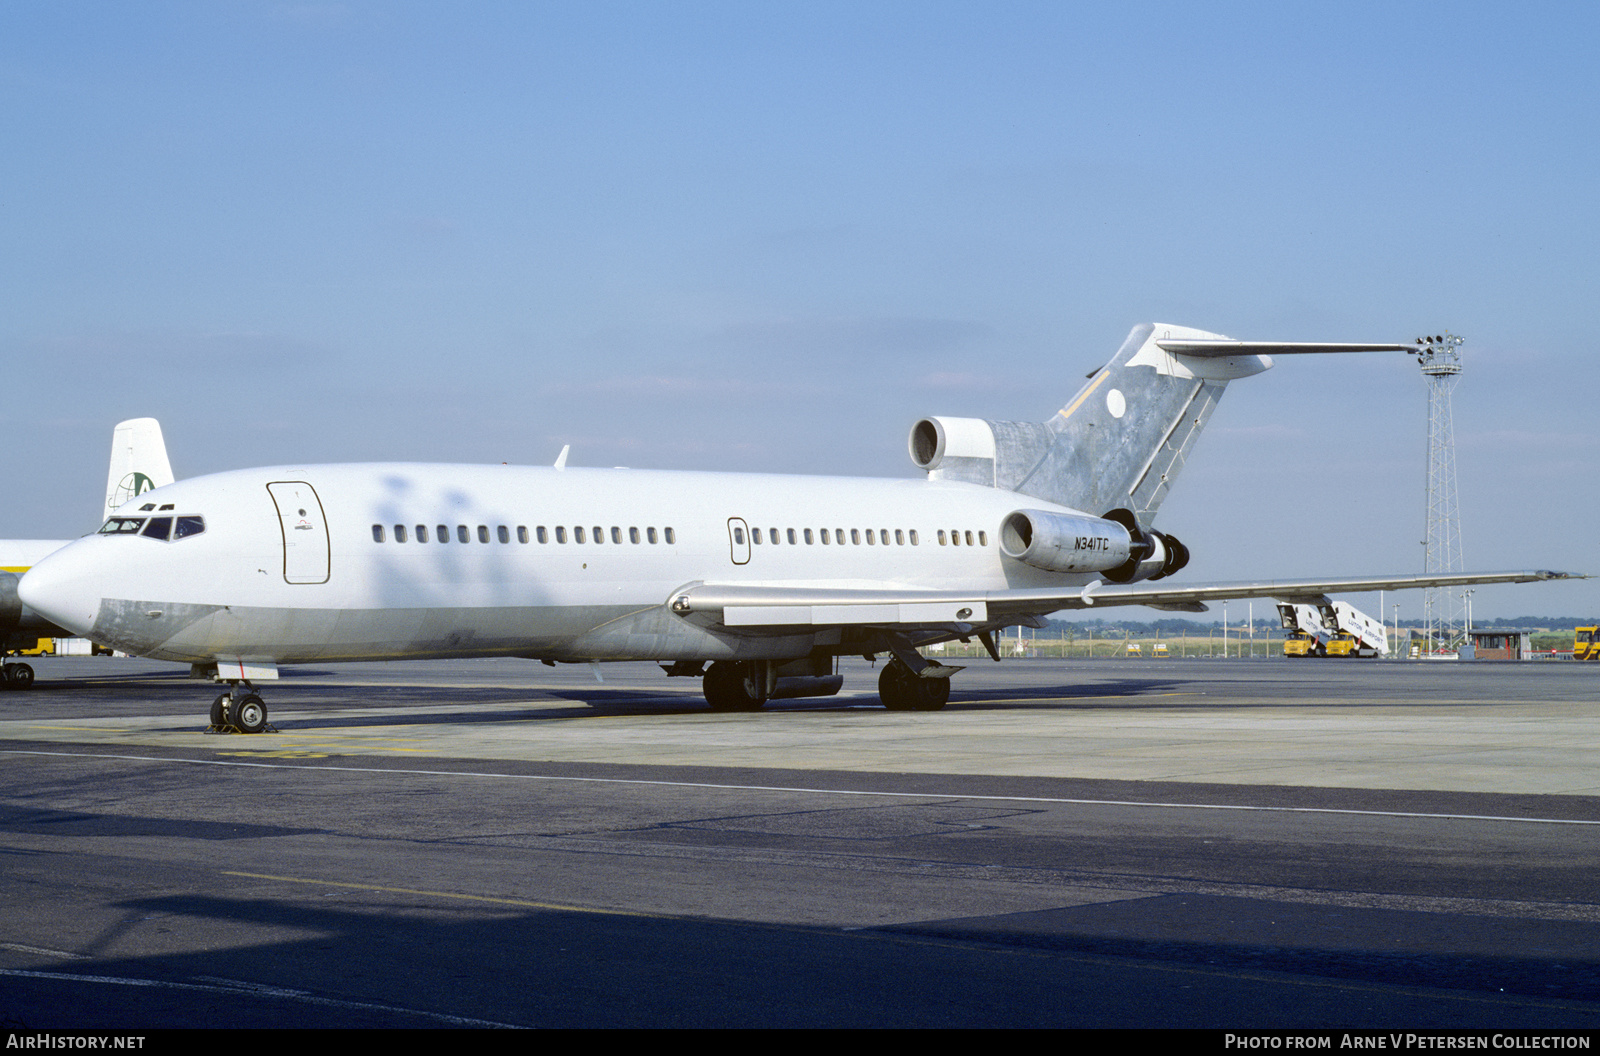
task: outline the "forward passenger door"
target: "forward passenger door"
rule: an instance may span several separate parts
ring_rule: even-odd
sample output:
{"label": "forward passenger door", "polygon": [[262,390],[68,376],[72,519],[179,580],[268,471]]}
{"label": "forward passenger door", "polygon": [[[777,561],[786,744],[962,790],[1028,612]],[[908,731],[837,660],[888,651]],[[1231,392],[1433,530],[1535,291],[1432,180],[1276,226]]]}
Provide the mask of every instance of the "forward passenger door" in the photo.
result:
{"label": "forward passenger door", "polygon": [[329,582],[330,574],[329,538],[323,509],[318,496],[310,484],[305,482],[273,482],[266,485],[278,511],[284,549],[284,579],[291,584],[317,584]]}

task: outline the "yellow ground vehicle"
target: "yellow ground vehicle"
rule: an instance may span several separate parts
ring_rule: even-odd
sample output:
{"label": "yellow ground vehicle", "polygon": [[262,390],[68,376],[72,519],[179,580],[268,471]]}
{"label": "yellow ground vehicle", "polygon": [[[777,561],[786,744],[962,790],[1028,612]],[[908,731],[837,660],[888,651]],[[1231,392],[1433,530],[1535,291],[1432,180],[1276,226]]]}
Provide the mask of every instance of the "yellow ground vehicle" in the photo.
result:
{"label": "yellow ground vehicle", "polygon": [[1326,655],[1332,657],[1346,657],[1354,655],[1358,647],[1357,638],[1346,632],[1338,632],[1325,645]]}
{"label": "yellow ground vehicle", "polygon": [[1152,652],[1153,657],[1160,658],[1169,657],[1169,653],[1167,644],[1163,642],[1159,642],[1154,644]]}
{"label": "yellow ground vehicle", "polygon": [[1600,626],[1576,627],[1573,654],[1574,660],[1591,660],[1600,661]]}
{"label": "yellow ground vehicle", "polygon": [[1280,603],[1276,606],[1280,613],[1282,627],[1285,631],[1284,652],[1285,657],[1319,657],[1327,655],[1324,643],[1329,639],[1329,633],[1323,622],[1319,611],[1315,606]]}
{"label": "yellow ground vehicle", "polygon": [[34,647],[18,649],[18,655],[37,656],[53,655],[55,651],[55,640],[51,638],[38,638]]}
{"label": "yellow ground vehicle", "polygon": [[1142,656],[1142,646],[1138,643],[1129,642],[1126,646],[1126,656]]}
{"label": "yellow ground vehicle", "polygon": [[1293,630],[1286,635],[1284,643],[1284,656],[1289,657],[1308,657],[1324,655],[1322,644],[1313,636],[1303,631]]}

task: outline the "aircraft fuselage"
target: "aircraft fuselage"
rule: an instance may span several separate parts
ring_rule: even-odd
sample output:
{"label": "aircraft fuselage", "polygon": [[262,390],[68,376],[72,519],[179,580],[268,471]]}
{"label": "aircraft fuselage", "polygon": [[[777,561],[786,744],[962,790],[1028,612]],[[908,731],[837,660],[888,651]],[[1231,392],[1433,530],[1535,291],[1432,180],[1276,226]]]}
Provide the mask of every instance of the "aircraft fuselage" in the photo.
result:
{"label": "aircraft fuselage", "polygon": [[[840,627],[734,633],[680,618],[668,605],[676,590],[698,583],[852,589],[987,590],[1087,583],[1094,575],[1045,572],[1006,558],[998,551],[997,526],[1018,507],[1076,512],[1009,492],[960,482],[511,466],[358,464],[274,467],[194,478],[145,493],[116,512],[130,524],[74,542],[40,571],[70,626],[100,643],[158,659],[203,663],[223,656],[272,663],[512,655],[557,660],[785,659],[841,645]],[[151,517],[189,523],[189,535],[152,522]]]}

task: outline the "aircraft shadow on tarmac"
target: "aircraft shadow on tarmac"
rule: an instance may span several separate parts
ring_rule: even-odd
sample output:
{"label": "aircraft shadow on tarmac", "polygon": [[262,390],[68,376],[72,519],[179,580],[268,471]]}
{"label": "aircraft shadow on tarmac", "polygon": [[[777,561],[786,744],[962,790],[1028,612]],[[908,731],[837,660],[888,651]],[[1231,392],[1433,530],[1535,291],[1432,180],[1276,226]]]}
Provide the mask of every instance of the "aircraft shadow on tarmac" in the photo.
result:
{"label": "aircraft shadow on tarmac", "polygon": [[[49,961],[32,966],[37,976],[6,975],[8,1022],[23,1028],[525,1026],[536,1027],[932,1027],[1193,1027],[1375,1025],[1523,1028],[1600,1026],[1600,966],[1593,960],[1395,949],[1393,934],[1424,926],[1446,938],[1465,926],[1515,929],[1519,935],[1488,936],[1485,946],[1514,949],[1527,940],[1528,921],[1470,922],[1399,911],[1297,906],[1226,897],[1166,896],[1037,912],[853,930],[544,908],[465,906],[410,893],[361,890],[351,885],[292,900],[178,894],[116,903],[129,921],[159,919],[194,943],[190,951],[135,957]],[[1548,923],[1551,934],[1574,928],[1571,923]],[[293,938],[264,938],[280,928]]]}
{"label": "aircraft shadow on tarmac", "polygon": [[[323,727],[399,726],[447,723],[460,725],[607,718],[628,715],[703,715],[726,721],[749,713],[712,713],[696,687],[666,692],[601,686],[585,687],[429,687],[393,685],[357,697],[342,687],[304,687],[309,693],[286,692],[272,697],[272,722],[285,732],[297,725]],[[1216,702],[1198,702],[1167,696],[1137,704],[1130,703],[1155,694],[1170,694],[1182,683],[1151,679],[1133,679],[1095,684],[954,693],[944,712],[968,710],[1092,710],[1135,707],[1159,708],[1216,706]],[[793,715],[884,712],[875,695],[770,700],[763,711]],[[315,718],[297,719],[295,711],[316,711]],[[537,706],[515,707],[530,704],[530,693],[538,697]],[[338,715],[346,707],[362,714]]]}
{"label": "aircraft shadow on tarmac", "polygon": [[[296,727],[346,727],[485,724],[641,715],[703,715],[725,721],[749,717],[742,713],[710,713],[694,679],[670,679],[658,688],[599,684],[549,685],[530,678],[527,686],[457,684],[341,683],[335,669],[298,669],[289,677],[266,688],[272,724],[285,733]],[[1373,700],[1321,692],[1317,680],[1269,681],[1248,677],[1202,680],[1180,677],[1098,677],[1057,684],[982,685],[976,677],[953,692],[945,711],[1022,711],[1081,712],[1147,710],[1279,709],[1299,707],[1360,709],[1370,707]],[[177,714],[199,714],[214,688],[188,681],[186,673],[148,672],[101,678],[40,682],[25,696],[0,695],[0,702],[60,704],[86,689],[107,695],[119,712],[154,705]],[[865,673],[853,673],[848,683],[863,687],[842,696],[769,700],[764,711],[794,715],[882,712]],[[1383,692],[1384,706],[1459,707],[1463,701]]]}

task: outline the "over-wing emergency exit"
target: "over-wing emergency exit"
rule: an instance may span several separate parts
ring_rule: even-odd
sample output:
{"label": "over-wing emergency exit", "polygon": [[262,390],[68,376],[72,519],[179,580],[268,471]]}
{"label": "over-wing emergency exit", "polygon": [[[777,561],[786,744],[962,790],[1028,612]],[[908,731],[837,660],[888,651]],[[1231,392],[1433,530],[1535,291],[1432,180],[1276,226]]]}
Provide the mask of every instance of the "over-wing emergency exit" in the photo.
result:
{"label": "over-wing emergency exit", "polygon": [[564,456],[552,467],[371,464],[281,466],[197,477],[139,495],[117,509],[99,532],[50,555],[20,585],[24,601],[75,632],[133,654],[184,662],[230,686],[212,706],[212,720],[252,732],[266,726],[266,707],[253,685],[292,663],[415,658],[518,656],[548,662],[658,660],[670,674],[702,677],[706,699],[716,710],[756,709],[773,696],[838,688],[831,667],[837,655],[889,656],[877,686],[886,708],[934,710],[945,705],[954,668],[927,660],[918,650],[932,643],[976,638],[998,659],[993,635],[1009,625],[1039,626],[1055,610],[1130,604],[1202,612],[1209,602],[1258,596],[1318,605],[1334,592],[1565,578],[1545,571],[1181,586],[1169,581],[1190,559],[1185,545],[1153,521],[1229,382],[1269,369],[1273,354],[1417,351],[1404,344],[1293,344],[1245,342],[1179,326],[1143,323],[1060,411],[1043,423],[928,417],[912,426],[909,455],[927,479],[903,480],[567,468]]}

